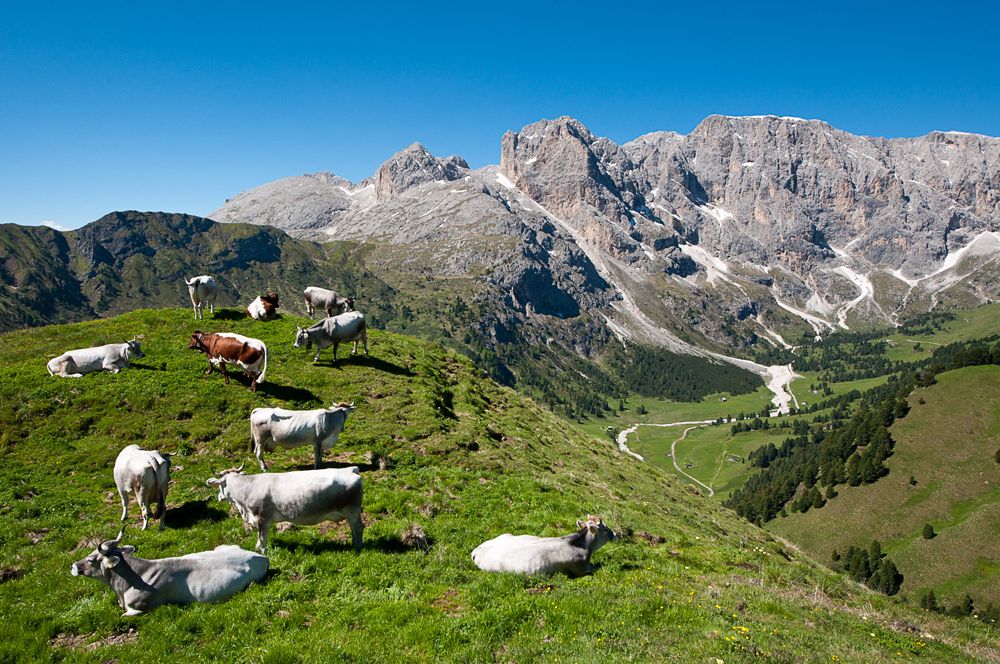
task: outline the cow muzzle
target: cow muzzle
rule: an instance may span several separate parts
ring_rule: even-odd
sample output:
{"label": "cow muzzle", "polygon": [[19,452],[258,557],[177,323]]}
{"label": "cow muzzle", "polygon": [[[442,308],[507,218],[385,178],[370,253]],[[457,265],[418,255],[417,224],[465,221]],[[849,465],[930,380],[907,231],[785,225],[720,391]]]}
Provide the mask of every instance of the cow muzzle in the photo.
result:
{"label": "cow muzzle", "polygon": [[71,567],[70,574],[75,577],[80,575],[80,571],[78,566],[75,562]]}

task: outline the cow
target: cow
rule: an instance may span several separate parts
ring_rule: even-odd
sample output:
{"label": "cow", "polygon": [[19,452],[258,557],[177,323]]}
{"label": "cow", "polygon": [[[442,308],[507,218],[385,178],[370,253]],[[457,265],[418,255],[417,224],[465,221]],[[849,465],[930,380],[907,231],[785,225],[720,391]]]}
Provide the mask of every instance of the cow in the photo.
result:
{"label": "cow", "polygon": [[189,349],[198,350],[207,354],[209,367],[205,374],[210,374],[215,367],[219,367],[227,385],[230,379],[225,365],[234,364],[251,376],[250,390],[255,392],[257,385],[264,382],[267,366],[267,349],[262,341],[233,333],[203,333],[195,330],[189,342]]}
{"label": "cow", "polygon": [[364,526],[361,516],[363,485],[358,467],[299,471],[250,475],[243,473],[241,467],[220,472],[206,481],[208,486],[219,488],[218,500],[232,502],[245,522],[258,530],[257,550],[265,554],[269,527],[272,522],[289,522],[297,524],[312,525],[328,520],[337,521],[346,519],[350,526],[353,547],[356,552],[361,549]]}
{"label": "cow", "polygon": [[80,378],[85,374],[96,371],[109,371],[117,374],[121,368],[129,367],[133,358],[141,358],[145,356],[141,348],[138,336],[122,344],[112,344],[68,351],[57,357],[50,360],[47,364],[49,374],[63,377]]}
{"label": "cow", "polygon": [[[159,519],[159,527],[163,529],[169,480],[170,456],[154,450],[145,450],[134,444],[126,447],[120,452],[115,462],[113,474],[122,505],[122,522],[127,520],[128,492],[132,491],[140,507],[143,520],[142,530],[146,530],[150,516]],[[151,507],[156,502],[158,512],[151,514]]]}
{"label": "cow", "polygon": [[211,312],[214,316],[214,305],[217,294],[217,284],[213,277],[207,275],[195,276],[190,280],[184,279],[188,289],[194,312],[196,319],[203,319],[203,304],[208,303]]}
{"label": "cow", "polygon": [[581,576],[589,572],[589,562],[593,553],[606,543],[617,539],[614,533],[601,521],[600,517],[588,515],[586,521],[577,520],[578,531],[561,537],[538,537],[530,535],[518,535],[504,534],[480,544],[471,554],[475,565],[484,571],[501,572],[512,572],[524,574],[549,574],[561,572],[573,577]]}
{"label": "cow", "polygon": [[267,470],[263,460],[263,453],[272,451],[279,446],[288,449],[310,444],[314,449],[314,468],[319,469],[323,452],[332,448],[345,427],[348,415],[354,411],[354,404],[340,403],[329,408],[299,411],[279,408],[254,408],[250,416],[251,450],[255,455],[263,472]]}
{"label": "cow", "polygon": [[246,310],[248,316],[259,321],[269,321],[275,319],[277,315],[276,311],[279,305],[278,294],[269,292],[264,295],[259,296],[249,304]]}
{"label": "cow", "polygon": [[292,347],[298,348],[304,345],[308,351],[314,343],[318,349],[312,363],[318,362],[322,350],[329,346],[333,346],[333,361],[336,362],[337,349],[340,343],[353,342],[352,356],[356,354],[359,340],[363,342],[365,355],[368,356],[366,322],[362,313],[352,311],[333,317],[328,317],[305,329],[297,326],[296,337]]}
{"label": "cow", "polygon": [[314,316],[316,309],[326,311],[328,317],[334,316],[334,310],[338,314],[348,311],[353,311],[355,306],[355,299],[352,297],[344,297],[339,295],[334,291],[318,287],[310,286],[305,289],[303,294],[308,316]]}
{"label": "cow", "polygon": [[124,524],[115,539],[101,542],[91,554],[71,566],[70,571],[73,576],[83,575],[97,580],[108,586],[117,596],[119,605],[125,610],[124,616],[140,615],[165,604],[181,604],[224,601],[247,588],[250,583],[263,580],[269,568],[269,558],[233,545],[221,545],[212,550],[177,557],[157,559],[145,559],[133,556],[136,547],[120,545],[125,528]]}

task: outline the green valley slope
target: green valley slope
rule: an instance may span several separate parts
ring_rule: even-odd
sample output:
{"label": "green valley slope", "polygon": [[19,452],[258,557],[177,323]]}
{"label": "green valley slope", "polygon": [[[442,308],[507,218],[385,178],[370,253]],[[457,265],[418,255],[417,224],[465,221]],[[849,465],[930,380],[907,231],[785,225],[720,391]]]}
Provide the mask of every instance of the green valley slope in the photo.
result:
{"label": "green valley slope", "polygon": [[[916,389],[909,399],[910,414],[895,423],[890,431],[897,444],[887,463],[889,475],[870,485],[838,487],[839,495],[820,509],[769,521],[768,528],[800,545],[818,560],[829,561],[833,547],[842,552],[849,544],[865,546],[873,539],[878,539],[905,577],[901,591],[914,597],[933,588],[938,599],[955,606],[967,592],[984,608],[988,602],[1000,605],[1000,467],[994,458],[1000,443],[1000,365],[966,367],[938,375],[936,385]],[[924,539],[920,533],[927,522],[939,533],[932,539]]]}
{"label": "green valley slope", "polygon": [[[239,661],[493,661],[863,661],[1000,661],[995,636],[979,623],[917,612],[831,573],[656,469],[620,454],[611,443],[576,431],[524,398],[487,380],[457,353],[410,338],[373,331],[370,357],[311,365],[308,353],[290,348],[297,317],[263,324],[223,317],[196,323],[187,310],[147,310],[99,321],[21,331],[0,336],[0,607],[0,660],[146,661],[216,659]],[[133,525],[124,538],[148,558],[176,555],[232,542],[250,548],[254,539],[203,484],[211,468],[241,463],[248,455],[247,415],[254,406],[313,407],[341,400],[355,401],[357,409],[328,462],[362,464],[368,526],[361,554],[350,552],[345,526],[296,527],[271,534],[271,578],[223,604],[162,608],[140,618],[122,618],[110,591],[89,579],[69,577],[69,565],[116,531],[119,509],[110,470],[119,449],[134,442],[175,454],[165,531],[140,531]],[[486,574],[474,568],[468,554],[478,543],[503,532],[565,533],[587,512],[601,514],[623,537],[596,553],[594,574],[578,580]],[[226,387],[218,374],[204,377],[205,358],[185,347],[192,329],[239,331],[263,339],[270,348],[268,380],[255,395],[237,378]],[[122,340],[142,332],[147,357],[118,375],[98,374],[75,380],[48,377],[45,359],[69,348]],[[309,466],[310,451],[272,453],[273,472]],[[406,546],[399,535],[415,523],[431,538],[429,553]]]}

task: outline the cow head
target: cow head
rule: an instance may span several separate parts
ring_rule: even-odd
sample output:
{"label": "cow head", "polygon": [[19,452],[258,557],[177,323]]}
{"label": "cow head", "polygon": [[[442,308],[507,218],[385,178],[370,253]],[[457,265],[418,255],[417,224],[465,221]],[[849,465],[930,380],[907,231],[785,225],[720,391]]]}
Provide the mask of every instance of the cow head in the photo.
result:
{"label": "cow head", "polygon": [[351,297],[346,297],[346,303],[348,311],[355,311],[355,299],[352,295]]}
{"label": "cow head", "polygon": [[203,341],[204,334],[199,331],[195,331],[192,335],[189,341],[189,349],[197,350],[203,352],[209,351]]}
{"label": "cow head", "polygon": [[71,575],[76,576],[82,575],[87,577],[100,579],[109,577],[113,569],[119,565],[124,554],[131,554],[136,550],[134,546],[120,546],[126,525],[122,525],[121,529],[115,539],[101,542],[95,550],[85,558],[73,564],[70,571]]}
{"label": "cow head", "polygon": [[582,529],[586,529],[586,535],[589,551],[593,552],[608,542],[615,541],[617,537],[614,532],[603,523],[601,517],[588,514],[586,520],[577,520],[577,526]]}
{"label": "cow head", "polygon": [[311,349],[311,339],[306,330],[300,327],[297,327],[296,332],[296,337],[292,347],[299,348],[303,345],[305,345],[306,349]]}
{"label": "cow head", "polygon": [[277,293],[272,292],[268,292],[267,294],[260,296],[262,301],[269,303],[275,307],[279,307],[279,297]]}
{"label": "cow head", "polygon": [[228,500],[227,485],[228,475],[233,474],[241,475],[245,474],[243,470],[245,463],[239,467],[227,469],[217,473],[206,481],[206,485],[210,487],[218,487],[219,492],[217,497],[218,501],[223,501]]}
{"label": "cow head", "polygon": [[128,355],[129,359],[134,358],[142,358],[145,356],[141,349],[139,339],[141,337],[135,337],[127,342],[126,341]]}

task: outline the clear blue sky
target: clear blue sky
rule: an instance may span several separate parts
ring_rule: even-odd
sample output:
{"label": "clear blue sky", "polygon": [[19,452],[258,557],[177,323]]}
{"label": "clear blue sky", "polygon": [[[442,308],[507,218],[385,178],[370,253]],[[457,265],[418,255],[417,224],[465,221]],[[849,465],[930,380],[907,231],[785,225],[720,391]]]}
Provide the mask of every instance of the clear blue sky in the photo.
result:
{"label": "clear blue sky", "polygon": [[327,169],[355,181],[370,175],[385,158],[416,140],[438,155],[461,154],[475,167],[498,162],[502,132],[542,118],[573,114],[597,133],[620,142],[653,130],[689,131],[708,114],[779,114],[822,119],[850,132],[886,136],[918,135],[937,128],[1000,135],[1000,58],[996,49],[1000,12],[994,3],[831,3],[828,9],[808,9],[805,2],[665,3],[567,3],[560,9],[538,2],[455,3],[450,5],[364,3],[225,3],[200,1],[162,3],[4,3],[0,8],[0,222],[53,223],[72,229],[117,209],[163,210],[207,214],[240,191],[289,175]]}

